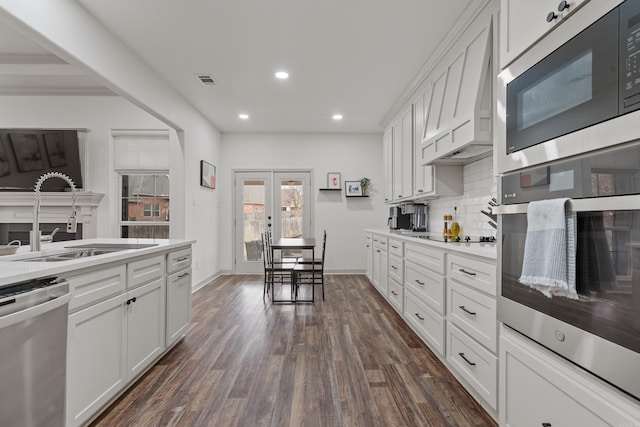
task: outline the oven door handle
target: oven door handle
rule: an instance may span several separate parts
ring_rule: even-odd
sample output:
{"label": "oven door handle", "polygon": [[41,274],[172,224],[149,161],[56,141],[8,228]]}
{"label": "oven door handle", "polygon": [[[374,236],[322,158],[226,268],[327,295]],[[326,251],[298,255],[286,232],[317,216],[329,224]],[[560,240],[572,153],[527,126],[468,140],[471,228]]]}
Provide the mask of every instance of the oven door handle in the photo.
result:
{"label": "oven door handle", "polygon": [[[597,197],[585,199],[572,199],[568,201],[568,209],[573,212],[596,211],[629,210],[637,210],[640,203],[640,195],[626,195],[624,196]],[[505,205],[500,205],[492,208],[492,213],[500,215],[519,214],[527,214],[528,203]]]}

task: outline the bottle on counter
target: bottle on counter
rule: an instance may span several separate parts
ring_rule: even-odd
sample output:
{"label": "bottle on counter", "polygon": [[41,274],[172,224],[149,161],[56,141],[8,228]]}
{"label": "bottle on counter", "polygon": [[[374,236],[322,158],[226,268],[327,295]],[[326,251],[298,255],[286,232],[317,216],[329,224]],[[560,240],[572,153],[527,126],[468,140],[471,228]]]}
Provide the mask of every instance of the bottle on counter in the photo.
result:
{"label": "bottle on counter", "polygon": [[450,215],[444,215],[444,225],[443,236],[446,240],[451,238],[452,232],[450,225],[452,220],[452,216]]}
{"label": "bottle on counter", "polygon": [[451,224],[451,237],[454,241],[460,234],[460,226],[458,222],[457,221],[457,207],[454,207],[454,214],[453,221]]}

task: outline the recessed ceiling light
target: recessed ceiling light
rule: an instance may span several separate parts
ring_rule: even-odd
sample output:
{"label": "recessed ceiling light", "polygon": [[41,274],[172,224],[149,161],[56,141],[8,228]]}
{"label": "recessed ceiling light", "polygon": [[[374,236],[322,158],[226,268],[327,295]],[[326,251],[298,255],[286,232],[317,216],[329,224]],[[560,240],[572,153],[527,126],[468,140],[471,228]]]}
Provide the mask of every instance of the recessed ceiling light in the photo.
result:
{"label": "recessed ceiling light", "polygon": [[249,119],[249,115],[244,113],[242,113],[238,115],[239,118],[245,120]]}
{"label": "recessed ceiling light", "polygon": [[287,79],[288,79],[289,75],[287,72],[283,71],[279,71],[275,73],[275,77],[282,80]]}
{"label": "recessed ceiling light", "polygon": [[340,114],[335,114],[331,117],[335,120],[338,121],[343,119],[343,116]]}

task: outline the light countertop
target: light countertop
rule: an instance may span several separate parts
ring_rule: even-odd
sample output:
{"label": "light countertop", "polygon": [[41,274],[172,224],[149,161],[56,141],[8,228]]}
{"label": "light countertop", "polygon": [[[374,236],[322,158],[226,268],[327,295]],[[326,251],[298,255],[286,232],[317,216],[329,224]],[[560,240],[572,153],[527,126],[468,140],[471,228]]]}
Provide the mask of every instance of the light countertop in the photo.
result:
{"label": "light countertop", "polygon": [[497,258],[497,247],[496,243],[486,243],[442,242],[420,238],[417,236],[428,234],[423,232],[413,232],[406,230],[372,229],[366,229],[365,231],[412,243],[422,244],[436,247],[444,249],[448,251],[454,251],[487,258],[494,260]]}
{"label": "light countertop", "polygon": [[[92,239],[75,240],[47,243],[42,243],[40,252],[29,252],[29,246],[23,246],[13,255],[0,256],[0,287],[7,285],[40,278],[53,277],[64,274],[70,271],[86,268],[108,263],[152,255],[191,245],[197,241],[193,240],[165,239],[139,239],[96,238]],[[97,244],[155,244],[156,246],[138,249],[127,249],[89,257],[85,257],[53,262],[29,261],[17,261],[17,260],[39,256],[46,256],[78,245]]]}

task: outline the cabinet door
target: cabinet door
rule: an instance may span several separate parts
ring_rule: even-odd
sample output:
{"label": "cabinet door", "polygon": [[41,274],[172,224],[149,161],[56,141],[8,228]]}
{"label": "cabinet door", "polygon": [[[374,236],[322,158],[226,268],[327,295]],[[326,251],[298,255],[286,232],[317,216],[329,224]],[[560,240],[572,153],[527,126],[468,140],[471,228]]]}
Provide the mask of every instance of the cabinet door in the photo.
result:
{"label": "cabinet door", "polygon": [[640,425],[640,408],[636,401],[588,374],[576,366],[503,326],[500,332],[500,382],[499,387],[500,425],[508,427],[549,425],[553,427],[574,426],[605,427],[634,426]]}
{"label": "cabinet door", "polygon": [[372,236],[369,232],[366,235],[366,256],[367,260],[366,271],[366,275],[370,282],[371,280],[372,282],[372,266],[373,258],[372,260],[373,254],[373,243]]}
{"label": "cabinet door", "polygon": [[68,336],[66,410],[67,426],[77,426],[85,422],[122,389],[126,382],[126,316],[124,308],[124,294],[117,296],[70,315],[68,322]]}
{"label": "cabinet door", "polygon": [[190,326],[191,314],[191,268],[170,275],[167,279],[166,308],[167,308],[166,323],[166,347],[170,346],[184,335]]}
{"label": "cabinet door", "polygon": [[165,278],[163,277],[126,293],[127,331],[127,358],[128,380],[132,379],[145,369],[164,350],[165,330]]}
{"label": "cabinet door", "polygon": [[[568,1],[568,8],[562,13],[558,11],[560,0],[544,0],[540,1],[520,0],[501,0],[500,47],[501,68],[503,68],[531,46],[576,9],[580,5],[589,0],[574,0]],[[546,21],[547,15],[552,12],[558,16],[550,22]]]}
{"label": "cabinet door", "polygon": [[384,132],[383,141],[383,156],[384,184],[384,192],[385,202],[391,202],[393,198],[393,129],[390,125]]}
{"label": "cabinet door", "polygon": [[421,89],[421,94],[413,101],[413,127],[414,149],[414,196],[422,196],[433,192],[433,166],[422,166],[422,156],[420,148],[424,130],[425,116],[425,108],[427,108],[431,100],[431,84],[428,84],[424,93]]}

